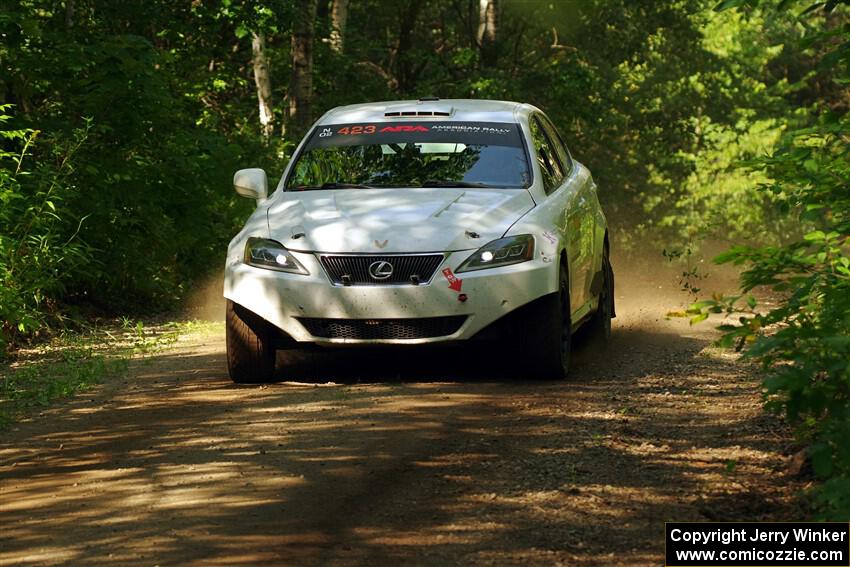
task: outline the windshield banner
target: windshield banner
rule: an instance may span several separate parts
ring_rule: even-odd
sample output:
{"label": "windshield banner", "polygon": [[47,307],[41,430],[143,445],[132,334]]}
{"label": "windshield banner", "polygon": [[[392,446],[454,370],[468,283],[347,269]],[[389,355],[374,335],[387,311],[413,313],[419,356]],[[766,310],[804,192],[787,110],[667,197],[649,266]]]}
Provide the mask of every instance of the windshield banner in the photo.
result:
{"label": "windshield banner", "polygon": [[307,144],[306,149],[342,146],[411,143],[457,143],[467,145],[486,145],[522,147],[522,142],[519,126],[513,123],[485,122],[426,122],[408,121],[401,123],[386,122],[322,125],[316,128]]}

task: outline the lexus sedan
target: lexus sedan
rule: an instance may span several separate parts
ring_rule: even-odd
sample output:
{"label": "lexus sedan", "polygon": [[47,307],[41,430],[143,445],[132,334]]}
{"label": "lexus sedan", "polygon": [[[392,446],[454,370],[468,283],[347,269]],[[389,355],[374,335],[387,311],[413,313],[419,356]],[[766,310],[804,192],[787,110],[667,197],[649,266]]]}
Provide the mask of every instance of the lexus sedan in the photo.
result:
{"label": "lexus sedan", "polygon": [[276,350],[308,347],[424,344],[480,340],[501,341],[512,358],[522,358],[522,372],[529,378],[558,379],[567,376],[573,332],[585,324],[602,344],[610,337],[614,305],[614,277],[610,262],[607,225],[590,171],[573,158],[557,129],[542,111],[528,104],[483,100],[426,99],[335,107],[318,120],[296,149],[272,195],[268,195],[267,176],[263,169],[242,169],[234,175],[235,191],[257,201],[257,208],[229,245],[225,266],[226,336],[228,371],[235,382],[265,382],[275,378]]}

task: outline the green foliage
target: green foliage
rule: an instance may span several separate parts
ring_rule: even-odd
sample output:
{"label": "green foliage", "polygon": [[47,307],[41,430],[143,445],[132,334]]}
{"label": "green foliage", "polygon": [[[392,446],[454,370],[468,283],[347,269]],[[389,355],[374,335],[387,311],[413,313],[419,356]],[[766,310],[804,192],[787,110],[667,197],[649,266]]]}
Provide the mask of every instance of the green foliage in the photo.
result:
{"label": "green foliage", "polygon": [[[343,52],[329,47],[328,0],[321,0],[315,29],[313,81],[315,110],[364,101],[425,96],[513,99],[539,105],[555,120],[576,157],[594,171],[618,247],[654,248],[682,266],[680,285],[695,295],[700,289],[699,246],[704,239],[744,242],[717,260],[745,265],[742,296],[699,302],[690,313],[697,322],[712,312],[736,314],[738,323],[724,327],[726,344],[736,344],[768,369],[769,407],[786,413],[810,443],[814,470],[826,480],[816,498],[830,518],[850,516],[849,386],[850,335],[847,161],[850,33],[844,9],[850,1],[675,0],[668,2],[621,0],[502,0],[496,43],[485,46],[477,39],[478,3],[468,0],[366,0],[351,2]],[[190,294],[198,281],[219,269],[226,243],[252,208],[233,194],[230,177],[239,167],[260,166],[279,174],[297,139],[281,137],[266,143],[260,134],[252,68],[251,35],[265,34],[276,125],[286,121],[292,23],[300,17],[295,0],[196,2],[79,0],[73,3],[31,0],[4,4],[0,16],[0,350],[57,329],[93,308],[111,313],[168,308]],[[76,389],[108,371],[111,362],[85,347],[63,354],[64,376],[35,367],[4,376],[0,398],[41,402]],[[760,313],[751,290],[769,285],[784,297],[776,308]],[[145,328],[126,322],[138,349],[157,348]]]}
{"label": "green foliage", "polygon": [[[279,175],[297,139],[276,137],[267,145],[260,134],[252,66],[251,34],[265,33],[276,125],[284,123],[291,65],[290,39],[297,3],[291,0],[251,2],[77,1],[71,13],[63,3],[29,0],[5,5],[0,14],[0,100],[15,103],[0,156],[0,312],[2,342],[17,342],[61,328],[85,312],[136,313],[173,307],[210,274],[219,271],[227,240],[236,232],[253,205],[234,196],[230,177],[239,167],[260,166]],[[781,245],[799,230],[784,214],[784,192],[751,191],[753,183],[770,184],[779,167],[743,172],[734,165],[766,154],[783,133],[808,120],[812,105],[823,97],[832,110],[846,104],[844,88],[816,69],[824,48],[791,49],[807,31],[794,15],[767,9],[751,1],[746,12],[714,12],[715,0],[676,0],[671,2],[502,0],[496,44],[484,49],[477,38],[478,4],[467,0],[365,0],[351,3],[343,53],[330,49],[328,15],[315,22],[313,109],[374,100],[436,96],[510,99],[534,103],[551,114],[575,155],[594,172],[618,247],[652,248],[683,264],[681,285],[696,294],[701,286],[698,252],[701,239],[745,237],[747,243]]]}
{"label": "green foliage", "polygon": [[[73,132],[69,140],[44,140],[50,147],[50,162],[28,168],[28,163],[38,132],[30,130],[0,130],[0,135],[13,150],[0,151],[0,293],[0,352],[16,337],[34,332],[47,324],[50,316],[55,314],[54,303],[65,291],[70,277],[82,266],[90,265],[93,261],[90,250],[78,237],[85,217],[76,217],[67,210],[66,203],[75,196],[76,188],[69,178],[74,166],[75,155],[87,137],[88,127]],[[0,110],[0,124],[8,122],[10,105],[1,105]]]}
{"label": "green foliage", "polygon": [[[485,54],[477,39],[477,7],[465,0],[402,1],[396,10],[386,10],[384,0],[351,3],[344,53],[332,50],[326,41],[331,25],[326,15],[315,23],[314,109],[355,102],[423,96],[501,98],[528,101],[546,109],[560,127],[576,157],[593,170],[620,243],[647,246],[647,234],[661,234],[651,245],[697,250],[699,239],[715,234],[766,234],[770,198],[752,195],[740,174],[724,169],[737,160],[762,153],[785,127],[776,112],[790,92],[784,72],[771,68],[808,68],[776,46],[798,30],[793,20],[754,11],[748,18],[712,13],[708,0],[644,3],[621,0],[595,0],[573,4],[504,0],[496,44]],[[61,229],[50,234],[72,239],[79,253],[48,296],[59,310],[86,303],[111,312],[174,306],[200,279],[219,267],[224,245],[251,207],[237,200],[230,187],[232,171],[245,166],[266,166],[272,174],[283,171],[283,158],[298,140],[276,139],[267,147],[260,136],[251,65],[251,34],[266,34],[276,123],[282,124],[291,66],[290,34],[297,3],[287,0],[253,3],[83,2],[70,15],[57,3],[36,0],[11,6],[0,19],[1,94],[16,105],[15,129],[41,130],[40,142],[31,150],[30,163],[61,176]],[[46,171],[29,201],[52,184]],[[75,148],[72,162],[60,170],[60,153]],[[25,326],[30,331],[46,324],[43,317]]]}
{"label": "green foliage", "polygon": [[402,46],[394,43],[403,21],[398,11],[381,11],[382,1],[353,3],[345,55],[318,49],[317,106],[325,108],[354,101],[425,96],[492,98],[527,101],[545,109],[559,126],[575,156],[593,171],[619,247],[665,248],[698,252],[700,241],[711,238],[735,239],[744,236],[751,242],[776,241],[778,217],[771,208],[770,196],[750,191],[753,181],[734,167],[739,161],[765,155],[789,124],[803,117],[789,112],[789,99],[809,97],[824,85],[810,85],[809,73],[815,64],[809,55],[783,48],[798,39],[804,28],[792,15],[755,8],[745,16],[732,12],[714,13],[714,2],[687,0],[654,3],[602,0],[573,3],[554,3],[541,0],[503,1],[496,65],[485,62],[475,36],[477,16],[464,1],[420,2],[423,15],[411,31],[413,39],[405,48],[416,63],[411,69],[398,63]]}
{"label": "green foliage", "polygon": [[263,165],[278,148],[264,146],[241,121],[223,117],[238,110],[210,100],[210,91],[225,92],[246,82],[232,79],[233,73],[213,72],[209,83],[203,73],[191,72],[197,64],[205,71],[222,50],[209,36],[193,31],[194,17],[232,36],[233,21],[218,22],[199,6],[189,9],[168,2],[118,5],[99,3],[95,10],[78,3],[70,28],[55,3],[37,2],[14,5],[0,17],[0,57],[5,73],[0,75],[0,99],[16,101],[14,119],[3,113],[9,124],[0,173],[0,271],[4,281],[0,309],[6,343],[67,322],[77,305],[113,312],[171,308],[210,272],[219,269],[225,244],[251,206],[236,199],[231,186],[232,172],[247,161]]}
{"label": "green foliage", "polygon": [[758,360],[769,373],[765,385],[769,408],[784,413],[811,445],[810,453],[816,475],[831,481],[821,487],[818,500],[827,505],[826,512],[832,518],[850,518],[850,493],[840,498],[831,489],[844,485],[850,477],[850,449],[846,442],[850,432],[850,226],[850,199],[847,189],[850,178],[850,161],[845,140],[850,131],[850,122],[844,117],[798,133],[788,139],[779,151],[761,163],[777,181],[763,188],[777,196],[781,210],[794,211],[802,225],[811,229],[802,238],[787,245],[756,248],[738,247],[719,257],[717,261],[748,265],[741,278],[745,294],[758,286],[769,286],[783,297],[778,306],[763,313],[757,312],[756,300],[749,296],[744,307],[739,298],[724,298],[702,302],[695,305],[705,311],[733,313],[739,317],[737,325],[724,325],[723,344],[745,347],[747,356]]}
{"label": "green foliage", "polygon": [[689,247],[684,250],[662,250],[662,255],[670,262],[675,262],[683,259],[685,265],[679,276],[678,281],[681,290],[690,293],[696,300],[701,290],[701,282],[707,278],[709,274],[700,270],[700,266],[693,261],[695,255],[692,249]]}
{"label": "green foliage", "polygon": [[111,359],[96,353],[88,346],[65,348],[58,357],[52,361],[28,365],[13,371],[6,370],[0,377],[0,430],[9,425],[19,416],[48,405],[56,399],[68,397],[79,391],[98,383],[106,376],[124,372],[127,367],[127,359],[121,358]]}
{"label": "green foliage", "polygon": [[[747,267],[741,277],[743,296],[715,298],[694,304],[695,321],[704,320],[710,312],[737,316],[737,323],[721,325],[723,344],[745,350],[746,356],[759,361],[768,374],[764,383],[768,409],[783,413],[798,429],[801,438],[810,444],[809,453],[815,474],[826,482],[814,490],[814,498],[825,518],[850,520],[850,407],[850,190],[850,153],[847,142],[850,137],[850,113],[822,113],[815,124],[786,134],[772,155],[749,163],[751,169],[761,171],[767,180],[760,189],[773,202],[778,213],[796,221],[799,237],[790,236],[785,244],[759,247],[737,246],[715,259],[718,263],[730,262]],[[762,286],[770,287],[780,298],[776,306],[761,313],[751,291]],[[831,32],[815,36],[821,39],[835,35]]]}
{"label": "green foliage", "polygon": [[140,322],[125,317],[119,327],[89,328],[83,331],[63,332],[45,345],[24,355],[13,365],[0,366],[0,431],[18,418],[49,405],[56,400],[73,395],[103,381],[127,373],[131,359],[148,356],[168,348],[181,337],[189,336],[200,337],[208,335],[212,332],[221,333],[220,325],[192,321],[181,323],[168,323],[155,328],[147,328]]}

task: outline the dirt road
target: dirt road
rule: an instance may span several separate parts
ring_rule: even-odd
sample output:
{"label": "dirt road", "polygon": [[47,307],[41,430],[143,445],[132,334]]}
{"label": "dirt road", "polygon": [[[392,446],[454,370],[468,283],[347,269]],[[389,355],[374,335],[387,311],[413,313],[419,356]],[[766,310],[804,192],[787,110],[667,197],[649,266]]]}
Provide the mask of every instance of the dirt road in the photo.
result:
{"label": "dirt road", "polygon": [[576,356],[571,380],[561,383],[524,382],[499,373],[499,357],[512,357],[511,352],[413,351],[390,355],[333,353],[303,360],[295,370],[296,380],[260,387],[236,387],[227,379],[221,336],[182,346],[136,365],[130,377],[105,385],[3,434],[0,444],[0,564],[147,565],[224,564],[373,565],[389,564],[662,565],[663,521],[789,519],[796,515],[791,496],[799,487],[783,473],[790,449],[787,431],[760,410],[757,382],[727,354],[707,348],[713,333],[709,325],[690,328],[685,320],[665,320],[656,310],[621,308],[611,349],[602,357],[585,345]]}

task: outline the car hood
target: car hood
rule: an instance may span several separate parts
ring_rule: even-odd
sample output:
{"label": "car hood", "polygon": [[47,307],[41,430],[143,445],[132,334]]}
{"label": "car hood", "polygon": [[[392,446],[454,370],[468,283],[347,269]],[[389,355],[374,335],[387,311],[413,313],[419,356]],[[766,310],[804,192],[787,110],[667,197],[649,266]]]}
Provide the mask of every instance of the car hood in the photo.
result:
{"label": "car hood", "polygon": [[268,209],[268,222],[271,237],[295,251],[353,253],[394,253],[475,249],[492,240],[501,237],[516,220],[533,208],[534,202],[528,191],[521,189],[418,188],[414,189],[351,189],[283,192],[275,196]]}

